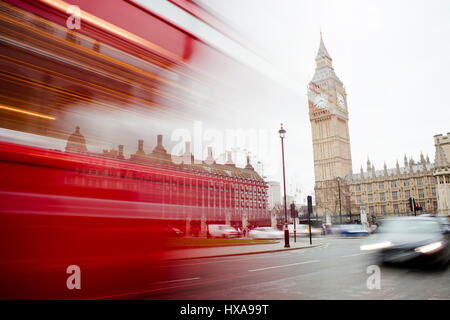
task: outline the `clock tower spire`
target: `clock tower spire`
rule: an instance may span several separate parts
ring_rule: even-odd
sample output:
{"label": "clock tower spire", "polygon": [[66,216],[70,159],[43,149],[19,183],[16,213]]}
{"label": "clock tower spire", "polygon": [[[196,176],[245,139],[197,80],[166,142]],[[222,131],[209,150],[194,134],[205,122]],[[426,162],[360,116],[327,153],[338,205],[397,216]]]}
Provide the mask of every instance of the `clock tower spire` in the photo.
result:
{"label": "clock tower spire", "polygon": [[[330,214],[334,216],[337,212],[336,201],[338,193],[337,177],[341,178],[340,189],[344,194],[346,189],[345,182],[352,175],[352,166],[348,122],[347,98],[343,82],[336,76],[333,66],[331,56],[326,48],[321,32],[319,47],[315,60],[316,64],[316,70],[308,88],[309,113],[312,133],[314,160],[316,206],[318,215]],[[344,215],[347,202],[344,197],[342,201]]]}

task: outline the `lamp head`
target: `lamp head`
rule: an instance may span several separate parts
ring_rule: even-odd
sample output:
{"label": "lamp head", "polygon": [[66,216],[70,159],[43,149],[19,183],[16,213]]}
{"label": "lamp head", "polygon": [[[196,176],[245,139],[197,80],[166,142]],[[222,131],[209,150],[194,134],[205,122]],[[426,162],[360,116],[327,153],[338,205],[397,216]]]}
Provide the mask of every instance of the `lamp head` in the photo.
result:
{"label": "lamp head", "polygon": [[278,131],[280,135],[280,138],[284,138],[285,136],[286,131],[283,127],[283,125],[281,122],[281,127],[279,131]]}

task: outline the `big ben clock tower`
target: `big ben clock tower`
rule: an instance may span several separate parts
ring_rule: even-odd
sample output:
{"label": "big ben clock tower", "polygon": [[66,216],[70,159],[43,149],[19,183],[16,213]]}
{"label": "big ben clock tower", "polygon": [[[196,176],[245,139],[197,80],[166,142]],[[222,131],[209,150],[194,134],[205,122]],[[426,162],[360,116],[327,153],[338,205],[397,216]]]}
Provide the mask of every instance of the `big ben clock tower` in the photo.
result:
{"label": "big ben clock tower", "polygon": [[[316,211],[319,216],[329,214],[333,216],[346,214],[349,209],[349,205],[347,197],[348,188],[345,182],[347,176],[352,174],[352,166],[348,122],[348,112],[346,94],[343,84],[334,71],[331,58],[324,44],[321,33],[319,49],[316,58],[316,69],[313,78],[309,84],[308,90],[309,115],[311,124],[314,161],[315,183],[315,197]],[[341,192],[339,203],[339,188]]]}

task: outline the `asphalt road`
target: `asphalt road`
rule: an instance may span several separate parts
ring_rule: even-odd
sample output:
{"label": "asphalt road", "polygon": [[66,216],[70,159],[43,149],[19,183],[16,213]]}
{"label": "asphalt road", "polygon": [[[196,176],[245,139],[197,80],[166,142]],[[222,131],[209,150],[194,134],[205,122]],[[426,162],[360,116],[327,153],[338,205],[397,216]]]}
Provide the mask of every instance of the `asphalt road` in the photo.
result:
{"label": "asphalt road", "polygon": [[358,249],[363,239],[344,239],[322,238],[323,246],[298,250],[250,255],[166,262],[162,267],[169,271],[166,280],[153,285],[149,290],[133,297],[148,299],[213,300],[261,300],[334,299],[450,299],[450,267],[442,271],[417,269],[379,265],[380,279],[378,289],[374,281],[367,280],[374,275],[367,267],[377,264],[371,255]]}

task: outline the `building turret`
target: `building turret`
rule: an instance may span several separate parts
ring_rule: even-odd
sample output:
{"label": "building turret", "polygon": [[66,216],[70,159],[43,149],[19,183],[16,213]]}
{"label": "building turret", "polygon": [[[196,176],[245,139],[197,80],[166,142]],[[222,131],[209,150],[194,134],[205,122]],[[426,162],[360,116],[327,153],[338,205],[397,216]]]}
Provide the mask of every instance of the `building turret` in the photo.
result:
{"label": "building turret", "polygon": [[372,167],[371,168],[371,163],[368,157],[367,164],[367,172],[370,172]]}

